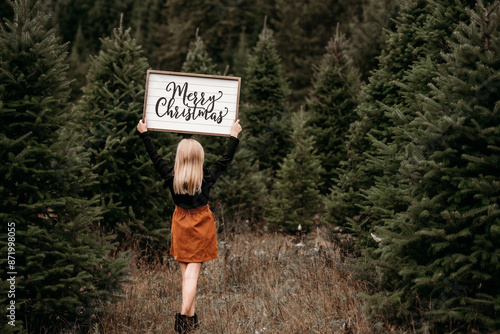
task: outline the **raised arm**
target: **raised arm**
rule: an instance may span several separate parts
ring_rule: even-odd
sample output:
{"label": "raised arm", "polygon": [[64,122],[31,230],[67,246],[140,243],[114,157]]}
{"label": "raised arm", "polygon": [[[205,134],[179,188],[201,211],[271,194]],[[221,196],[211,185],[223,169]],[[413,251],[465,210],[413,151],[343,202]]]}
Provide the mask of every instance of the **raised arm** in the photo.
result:
{"label": "raised arm", "polygon": [[233,159],[235,152],[239,142],[237,138],[242,129],[239,123],[239,120],[236,120],[233,124],[231,131],[231,135],[228,142],[226,149],[223,155],[210,169],[211,175],[214,183],[222,173],[227,170],[230,164]]}
{"label": "raised arm", "polygon": [[137,126],[137,130],[140,132],[140,136],[144,143],[148,154],[153,163],[155,169],[161,174],[162,178],[166,179],[170,173],[171,169],[167,164],[160,156],[157,151],[151,139],[148,134],[147,129],[147,120],[140,120]]}
{"label": "raised arm", "polygon": [[242,128],[240,124],[239,123],[239,119],[235,121],[234,120],[231,130],[231,136],[237,138],[239,133],[241,132]]}

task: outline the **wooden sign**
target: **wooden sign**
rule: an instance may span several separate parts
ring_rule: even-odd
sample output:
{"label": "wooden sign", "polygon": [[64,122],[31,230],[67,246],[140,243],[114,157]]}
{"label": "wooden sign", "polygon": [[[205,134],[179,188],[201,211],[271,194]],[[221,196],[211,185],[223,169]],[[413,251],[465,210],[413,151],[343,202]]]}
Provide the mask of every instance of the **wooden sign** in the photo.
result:
{"label": "wooden sign", "polygon": [[194,74],[148,70],[147,75],[143,118],[147,119],[148,130],[223,136],[230,136],[230,131],[233,123],[238,117],[239,96],[241,79],[237,77],[232,77]]}

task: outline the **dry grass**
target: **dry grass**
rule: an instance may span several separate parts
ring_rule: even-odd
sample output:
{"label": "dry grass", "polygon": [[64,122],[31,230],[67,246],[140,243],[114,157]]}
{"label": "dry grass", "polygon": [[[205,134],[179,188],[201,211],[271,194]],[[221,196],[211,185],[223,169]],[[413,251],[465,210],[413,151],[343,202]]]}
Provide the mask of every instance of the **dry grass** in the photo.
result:
{"label": "dry grass", "polygon": [[[196,333],[263,333],[387,333],[396,331],[386,328],[375,329],[374,324],[366,320],[362,310],[363,302],[357,295],[366,289],[363,283],[354,280],[342,262],[339,252],[333,247],[315,247],[313,242],[301,247],[290,237],[279,235],[263,235],[244,234],[235,236],[226,242],[219,242],[219,258],[203,265],[199,280],[195,309],[202,324]],[[177,264],[169,257],[166,263],[146,266],[142,264],[134,265],[131,282],[124,287],[124,300],[107,306],[108,312],[94,329],[95,333],[139,334],[173,333],[174,314],[180,310],[181,294],[181,275]]]}

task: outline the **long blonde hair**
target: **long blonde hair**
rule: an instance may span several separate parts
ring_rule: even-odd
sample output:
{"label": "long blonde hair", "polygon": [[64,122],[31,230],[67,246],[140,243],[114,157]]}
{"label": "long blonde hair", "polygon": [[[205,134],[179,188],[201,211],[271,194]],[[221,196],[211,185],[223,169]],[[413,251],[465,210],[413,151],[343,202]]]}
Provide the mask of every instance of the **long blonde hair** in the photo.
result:
{"label": "long blonde hair", "polygon": [[183,139],[178,144],[174,167],[174,174],[173,185],[174,193],[179,194],[185,194],[194,195],[201,192],[203,176],[204,150],[200,143],[192,139]]}

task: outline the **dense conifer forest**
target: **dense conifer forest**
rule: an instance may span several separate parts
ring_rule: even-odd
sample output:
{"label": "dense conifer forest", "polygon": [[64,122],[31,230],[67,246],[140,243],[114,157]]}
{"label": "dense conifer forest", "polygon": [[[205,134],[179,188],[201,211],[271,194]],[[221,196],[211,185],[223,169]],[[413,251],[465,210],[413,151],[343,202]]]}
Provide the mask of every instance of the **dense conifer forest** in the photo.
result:
{"label": "dense conifer forest", "polygon": [[[363,297],[364,311],[378,333],[377,323],[401,325],[415,333],[495,333],[500,331],[500,52],[500,2],[487,0],[311,0],[307,1],[181,0],[11,0],[0,2],[0,137],[1,165],[0,302],[4,311],[0,317],[1,333],[87,333],[109,304],[118,300],[132,261],[155,262],[169,250],[170,220],[175,205],[152,164],[135,129],[143,109],[147,69],[242,77],[239,116],[243,128],[238,149],[229,171],[220,178],[210,197],[221,237],[246,233],[294,236],[319,230],[318,221],[330,242],[348,253],[351,274],[371,288]],[[166,161],[173,161],[176,144],[187,135],[154,132],[150,136]],[[193,135],[204,147],[208,166],[225,150],[226,138]]]}

